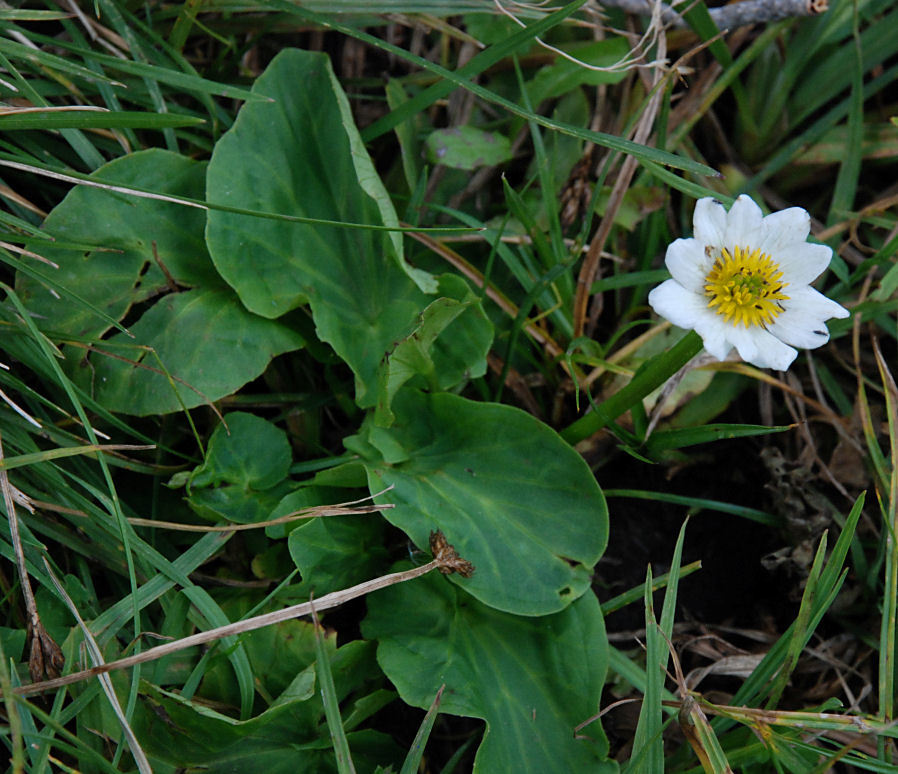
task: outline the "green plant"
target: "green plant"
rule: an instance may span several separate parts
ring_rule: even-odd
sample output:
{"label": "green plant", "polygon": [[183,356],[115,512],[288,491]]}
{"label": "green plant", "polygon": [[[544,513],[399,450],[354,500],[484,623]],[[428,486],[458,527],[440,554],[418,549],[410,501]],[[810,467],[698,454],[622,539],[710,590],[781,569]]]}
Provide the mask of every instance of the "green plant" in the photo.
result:
{"label": "green plant", "polygon": [[[4,557],[21,560],[17,583],[6,578],[1,677],[12,769],[278,771],[696,771],[779,771],[812,772],[839,763],[877,772],[894,767],[896,437],[894,363],[898,279],[893,199],[879,164],[889,150],[894,10],[882,0],[838,4],[818,19],[786,22],[709,43],[673,68],[662,66],[677,38],[648,23],[640,46],[617,32],[593,40],[593,16],[582,0],[549,11],[468,4],[398,3],[387,30],[364,4],[159,5],[104,0],[77,19],[52,9],[0,9],[0,89],[29,107],[0,115],[5,282],[0,474],[10,526],[0,539]],[[823,283],[854,319],[829,323],[833,343],[781,378],[739,362],[695,361],[702,340],[653,321],[646,294],[668,275],[657,267],[668,243],[689,233],[694,198],[746,193],[769,204],[800,203],[826,221],[814,233],[838,252]],[[738,517],[770,543],[788,544],[797,603],[725,701],[700,694],[678,670],[690,657],[675,628],[695,524]],[[801,667],[821,630],[843,634],[879,653],[877,694],[845,710],[808,688]],[[641,542],[614,543],[631,500],[635,531],[662,534],[665,515],[696,514],[689,530],[644,559],[671,563],[670,574],[628,582],[626,568]],[[642,602],[645,652],[609,638],[604,618]],[[758,476],[751,443],[777,443],[807,464]],[[612,695],[642,700],[633,732],[605,731],[599,709],[615,712]],[[686,15],[699,37],[715,35],[704,4]],[[692,476],[684,495],[655,472]],[[431,26],[399,45],[413,18]],[[60,652],[70,675],[50,684]],[[671,737],[676,718],[689,745]],[[653,591],[666,592],[656,620]]]}

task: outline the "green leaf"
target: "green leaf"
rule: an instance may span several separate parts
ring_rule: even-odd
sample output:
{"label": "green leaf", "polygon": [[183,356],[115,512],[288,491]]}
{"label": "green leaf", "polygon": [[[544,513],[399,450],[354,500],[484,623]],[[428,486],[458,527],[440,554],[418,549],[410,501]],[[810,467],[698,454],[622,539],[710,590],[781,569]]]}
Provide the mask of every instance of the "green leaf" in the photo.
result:
{"label": "green leaf", "polygon": [[466,380],[482,376],[487,370],[487,356],[493,343],[494,329],[482,306],[480,299],[471,289],[466,280],[454,274],[444,274],[439,276],[438,292],[440,296],[460,302],[465,306],[461,314],[451,321],[433,343],[430,353],[434,363],[438,386],[442,390],[451,390]]}
{"label": "green leaf", "polygon": [[372,493],[394,487],[377,501],[396,505],[383,514],[392,523],[405,531],[418,546],[427,546],[429,531],[438,529],[476,569],[472,578],[457,580],[465,590],[490,607],[525,615],[542,615],[565,608],[589,588],[591,569],[603,552],[607,538],[607,509],[601,492],[585,461],[548,427],[523,411],[503,405],[473,402],[447,393],[425,395],[406,387],[394,399],[395,424],[387,430],[367,422],[362,435],[346,440],[347,446],[365,458]]}
{"label": "green leaf", "polygon": [[384,427],[390,426],[394,418],[390,406],[395,395],[402,385],[417,375],[424,377],[425,385],[437,390],[449,390],[465,379],[480,376],[486,371],[486,356],[492,343],[493,329],[480,304],[464,280],[449,274],[439,277],[439,291],[448,296],[432,301],[419,317],[418,324],[411,334],[397,344],[381,365],[378,376],[378,399],[375,414],[375,423]]}
{"label": "green leaf", "polygon": [[338,699],[330,666],[330,655],[325,648],[325,640],[316,616],[315,620],[316,672],[324,705],[327,724],[334,749],[337,767],[339,774],[356,774],[345,730],[343,724]]}
{"label": "green leaf", "polygon": [[[271,513],[271,519],[277,519],[316,507],[331,505],[348,499],[343,491],[335,487],[314,484],[309,481],[305,481],[283,498]],[[316,520],[313,516],[311,519],[290,521],[284,523],[268,525],[265,529],[266,536],[275,540],[287,537],[289,533],[303,525]],[[360,463],[355,463],[361,471],[361,483],[357,486],[364,489],[365,483],[364,469]]]}
{"label": "green leaf", "polygon": [[419,770],[425,747],[438,714],[443,688],[442,686],[438,691],[422,722],[410,748],[409,752],[403,764],[400,774],[416,774]]}
{"label": "green leaf", "polygon": [[428,161],[456,169],[473,170],[480,167],[498,165],[512,158],[511,144],[508,138],[496,132],[489,132],[470,126],[437,129],[428,135],[425,141],[425,147]]}
{"label": "green leaf", "polygon": [[364,636],[378,639],[378,661],[407,704],[428,708],[443,682],[441,712],[485,719],[487,728],[474,765],[474,772],[559,773],[602,771],[608,745],[597,721],[575,733],[573,728],[597,713],[607,666],[607,642],[598,602],[591,592],[552,616],[529,618],[502,613],[472,600],[442,577],[433,573],[414,581],[390,587],[368,596],[368,616],[363,623]]}
{"label": "green leaf", "polygon": [[[411,117],[395,125],[394,129],[400,152],[402,169],[409,191],[414,191],[423,165],[421,142],[419,138],[418,125],[421,121],[420,117]],[[391,77],[384,86],[387,103],[391,110],[404,103],[409,99],[401,79]]]}
{"label": "green leaf", "polygon": [[[207,706],[143,682],[141,686],[141,698],[134,716],[133,727],[145,750],[159,770],[168,770],[172,767],[218,774],[237,771],[243,774],[327,774],[336,771],[333,753],[326,729],[321,726],[323,707],[318,692],[309,689],[314,683],[314,664],[304,668],[294,665],[295,679],[264,713],[245,721],[239,721]],[[329,636],[326,643],[338,696],[341,700],[358,687],[375,668],[368,643],[352,642],[335,651],[335,636]],[[366,771],[402,756],[400,750],[384,735],[369,730],[346,735],[354,758]]]}
{"label": "green leaf", "polygon": [[[330,344],[356,373],[356,400],[363,406],[373,405],[376,370],[385,352],[408,332],[428,300],[410,278],[411,274],[421,284],[423,275],[411,271],[398,252],[392,233],[257,218],[228,212],[208,212],[207,241],[215,265],[250,310],[270,319],[309,302],[319,337]],[[387,225],[396,218],[344,109],[345,96],[335,82],[327,55],[286,49],[279,54],[257,80],[252,93],[269,97],[274,101],[245,104],[232,128],[217,143],[207,172],[208,199],[218,204],[330,220]],[[427,290],[436,284],[427,274]]]}
{"label": "green leaf", "polygon": [[[375,513],[366,515],[314,518],[291,531],[288,540],[289,551],[305,582],[314,590],[317,597],[370,579],[383,572],[387,562],[387,552],[385,548],[383,519]],[[275,519],[283,504],[271,514]]]}
{"label": "green leaf", "polygon": [[270,488],[287,477],[292,459],[291,450],[285,432],[271,423],[252,414],[241,412],[233,412],[226,415],[211,436],[204,464],[197,468],[189,481],[192,488],[220,485],[224,483],[262,490]]}
{"label": "green leaf", "polygon": [[14,60],[26,61],[33,65],[38,65],[53,71],[68,73],[91,83],[114,83],[113,76],[73,63],[76,56],[82,55],[93,63],[104,65],[111,71],[121,72],[167,84],[183,92],[194,92],[198,94],[212,94],[242,100],[254,100],[260,97],[243,89],[210,81],[192,74],[172,69],[101,53],[96,50],[82,48],[60,39],[55,41],[57,46],[76,55],[67,59],[47,52],[40,48],[13,41],[7,38],[0,38],[0,51]]}
{"label": "green leaf", "polygon": [[[258,692],[274,706],[294,701],[311,699],[315,694],[315,626],[308,620],[290,620],[242,634],[239,640],[246,653]],[[233,672],[224,655],[224,649],[219,645],[203,678],[200,692],[204,700],[230,704],[235,701],[236,689],[233,678]],[[229,620],[239,620],[251,610],[253,600],[245,592],[239,597],[226,600],[223,605]],[[331,654],[335,651],[335,642],[332,636],[328,641],[328,649]]]}
{"label": "green leaf", "polygon": [[270,423],[254,415],[234,411],[224,417],[224,423],[218,426],[211,437],[205,461],[191,476],[188,503],[201,516],[215,520],[222,518],[239,523],[251,523],[267,519],[293,484],[286,480],[291,462],[291,450],[284,432]]}
{"label": "green leaf", "polygon": [[397,391],[409,380],[417,375],[424,376],[430,386],[437,387],[437,375],[433,361],[430,356],[430,349],[437,336],[459,315],[464,311],[465,305],[452,299],[440,298],[431,303],[420,315],[418,325],[410,335],[398,343],[382,364],[378,376],[378,401],[375,414],[375,423],[388,428],[394,419],[390,406]]}
{"label": "green leaf", "polygon": [[[339,81],[330,66],[330,57],[323,55],[327,74],[335,103],[349,144],[350,156],[360,188],[374,201],[385,226],[398,228],[399,221],[389,193],[379,177],[358,130],[354,122],[352,109]],[[392,256],[401,268],[425,294],[436,292],[438,282],[426,271],[414,268],[403,260],[403,235],[396,230],[387,234],[393,250]],[[331,162],[327,157],[323,157],[326,163]],[[295,52],[304,56],[307,52]]]}
{"label": "green leaf", "polygon": [[0,643],[2,643],[2,651],[6,658],[16,662],[21,660],[27,637],[27,633],[25,629],[19,628],[0,627]]}
{"label": "green leaf", "polygon": [[[97,188],[82,186],[74,187],[45,219],[42,230],[58,240],[97,246],[91,251],[55,248],[44,241],[27,243],[26,247],[57,263],[60,269],[51,271],[53,279],[114,319],[121,320],[132,306],[170,288],[162,265],[178,285],[186,286],[224,287],[209,258],[203,239],[204,211],[154,199],[142,199]],[[93,176],[126,186],[137,185],[161,193],[203,198],[205,165],[164,150],[154,149],[131,154],[104,165]],[[75,336],[98,337],[112,326],[86,306],[57,298],[38,281],[19,272],[16,279],[17,292],[35,316],[41,328]]]}
{"label": "green leaf", "polygon": [[637,774],[643,771],[664,771],[664,755],[662,734],[663,724],[663,711],[662,704],[665,674],[670,656],[669,643],[672,639],[682,555],[688,518],[682,526],[674,549],[668,581],[665,591],[660,623],[656,622],[652,594],[653,583],[651,565],[647,569],[647,578],[644,588],[646,635],[646,685],[633,745],[633,755],[628,763],[626,774]]}
{"label": "green leaf", "polygon": [[79,369],[79,382],[92,385],[94,397],[109,410],[138,415],[166,413],[207,403],[231,394],[263,372],[274,356],[303,347],[303,336],[279,321],[269,320],[249,312],[229,290],[195,290],[165,295],[130,328],[133,338],[117,333],[101,349],[126,357],[127,361],[95,353],[90,356],[92,369]]}

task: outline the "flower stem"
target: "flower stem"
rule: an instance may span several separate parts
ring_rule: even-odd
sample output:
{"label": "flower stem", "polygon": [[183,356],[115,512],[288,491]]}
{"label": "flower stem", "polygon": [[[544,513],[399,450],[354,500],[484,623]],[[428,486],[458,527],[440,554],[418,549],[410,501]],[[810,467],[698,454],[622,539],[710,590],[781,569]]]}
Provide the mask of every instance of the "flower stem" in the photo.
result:
{"label": "flower stem", "polygon": [[577,420],[561,432],[561,436],[572,445],[588,437],[607,425],[671,377],[702,349],[702,340],[695,331],[690,331],[668,351],[644,363],[626,386],[599,405],[596,410],[589,413]]}

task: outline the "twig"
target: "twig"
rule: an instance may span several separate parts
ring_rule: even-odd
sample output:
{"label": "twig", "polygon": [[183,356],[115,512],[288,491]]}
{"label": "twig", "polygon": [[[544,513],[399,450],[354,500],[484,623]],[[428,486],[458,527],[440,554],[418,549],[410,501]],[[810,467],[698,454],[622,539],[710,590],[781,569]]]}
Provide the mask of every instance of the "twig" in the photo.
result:
{"label": "twig", "polygon": [[64,665],[64,659],[61,650],[43,626],[39,616],[35,599],[26,566],[19,530],[18,519],[15,508],[14,489],[9,481],[7,472],[2,465],[3,457],[2,439],[0,439],[0,484],[9,522],[11,541],[13,545],[18,573],[21,585],[28,618],[27,629],[30,642],[29,669],[32,680],[38,680],[45,675],[54,676],[59,675]]}
{"label": "twig", "polygon": [[[731,30],[741,26],[778,21],[782,19],[820,15],[828,9],[828,0],[743,0],[720,7],[708,9],[712,19],[720,30]],[[632,14],[652,16],[654,3],[650,0],[602,0],[602,6],[609,8],[618,8]],[[684,28],[688,26],[682,16],[669,5],[662,5],[661,16],[664,23],[673,27]]]}
{"label": "twig", "polygon": [[[149,649],[138,654],[96,666],[58,678],[14,688],[16,695],[28,696],[38,694],[88,679],[114,670],[126,668],[161,658],[175,652],[230,636],[241,634],[312,613],[312,602],[305,602],[205,631]],[[353,599],[394,584],[414,579],[436,569],[445,574],[457,572],[465,578],[474,572],[474,567],[458,555],[452,546],[447,543],[441,532],[435,532],[430,535],[430,547],[435,559],[423,566],[382,576],[324,596],[314,603],[315,610],[320,611],[338,606]]]}

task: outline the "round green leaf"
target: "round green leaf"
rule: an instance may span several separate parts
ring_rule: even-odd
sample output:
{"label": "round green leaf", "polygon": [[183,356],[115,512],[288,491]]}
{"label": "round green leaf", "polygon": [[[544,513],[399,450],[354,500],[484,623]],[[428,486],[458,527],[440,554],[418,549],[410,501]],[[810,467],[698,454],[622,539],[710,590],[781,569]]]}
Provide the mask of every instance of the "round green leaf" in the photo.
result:
{"label": "round green leaf", "polygon": [[[368,615],[363,624],[363,635],[378,640],[377,660],[406,703],[426,709],[442,684],[446,684],[439,711],[484,719],[488,726],[475,760],[474,773],[508,772],[542,774],[603,771],[608,747],[598,720],[582,729],[575,740],[574,727],[597,713],[607,665],[607,641],[599,605],[593,593],[587,594],[562,611],[546,617],[528,618],[502,613],[474,601],[434,572],[414,581],[395,585],[367,597]],[[609,763],[608,772],[617,770]]]}
{"label": "round green leaf", "polygon": [[253,523],[266,520],[294,484],[287,479],[292,457],[290,446],[284,431],[262,418],[243,412],[234,412],[226,415],[211,437],[204,463],[195,470],[189,480],[188,504],[198,515],[213,521],[225,520],[240,523]]}
{"label": "round green leaf", "polygon": [[473,170],[483,166],[492,166],[507,161],[512,157],[511,144],[507,137],[495,132],[489,132],[469,126],[439,129],[432,132],[425,141],[425,146],[428,160],[433,163],[464,170]]}
{"label": "round green leaf", "polygon": [[299,334],[280,322],[265,319],[247,311],[230,290],[196,290],[165,295],[130,328],[134,338],[118,333],[110,338],[107,349],[133,362],[128,362],[99,353],[91,354],[91,368],[78,369],[78,379],[93,388],[95,398],[109,410],[138,415],[165,413],[193,407],[231,394],[264,371],[273,356],[302,347],[304,341]]}
{"label": "round green leaf", "polygon": [[224,416],[224,422],[215,429],[209,443],[205,461],[194,473],[190,482],[191,488],[217,486],[223,483],[234,484],[245,489],[265,490],[275,486],[287,477],[292,459],[291,450],[285,432],[271,423],[255,415],[243,412],[232,412]]}
{"label": "round green leaf", "polygon": [[[117,320],[122,320],[132,305],[165,291],[170,284],[161,267],[165,268],[177,283],[184,286],[225,287],[211,263],[203,238],[205,214],[201,209],[84,186],[74,187],[45,219],[42,229],[59,241],[95,245],[96,249],[80,250],[48,246],[44,240],[27,246],[59,265],[59,270],[40,268],[54,281]],[[180,196],[204,199],[205,164],[160,149],[137,152],[105,164],[92,175],[105,181]],[[72,298],[59,298],[39,281],[19,271],[15,288],[42,328],[76,336],[99,336],[110,327],[109,323]]]}
{"label": "round green leaf", "polygon": [[406,532],[418,546],[427,546],[429,531],[440,529],[463,557],[476,565],[473,577],[456,581],[467,591],[491,607],[523,615],[542,615],[565,608],[589,588],[592,569],[607,544],[607,508],[601,491],[584,460],[550,428],[523,411],[503,405],[473,402],[447,393],[428,395],[404,388],[393,401],[394,423],[388,430],[367,422],[363,435],[346,444],[365,457],[372,493],[393,487],[377,499],[396,506],[383,512],[388,520]]}

